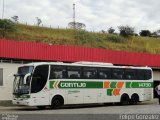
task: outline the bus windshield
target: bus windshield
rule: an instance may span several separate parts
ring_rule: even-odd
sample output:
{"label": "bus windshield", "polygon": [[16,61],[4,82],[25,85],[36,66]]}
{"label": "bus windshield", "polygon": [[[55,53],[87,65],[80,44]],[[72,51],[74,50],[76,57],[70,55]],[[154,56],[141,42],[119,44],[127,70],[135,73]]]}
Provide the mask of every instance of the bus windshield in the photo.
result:
{"label": "bus windshield", "polygon": [[18,70],[17,75],[26,75],[28,73],[32,73],[33,70],[33,66],[22,66],[24,67],[19,67]]}
{"label": "bus windshield", "polygon": [[17,74],[15,76],[13,87],[13,94],[29,94],[30,90],[30,86],[31,76],[27,77],[26,82],[25,84],[24,81],[24,76],[27,74],[32,72],[33,68],[32,66],[27,66],[23,67],[19,67],[18,70]]}

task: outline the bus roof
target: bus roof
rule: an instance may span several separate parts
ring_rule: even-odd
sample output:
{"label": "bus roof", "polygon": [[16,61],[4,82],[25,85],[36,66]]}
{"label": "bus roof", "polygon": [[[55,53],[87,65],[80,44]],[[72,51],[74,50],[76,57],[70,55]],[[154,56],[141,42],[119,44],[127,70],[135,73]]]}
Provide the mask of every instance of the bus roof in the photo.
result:
{"label": "bus roof", "polygon": [[137,69],[135,68],[142,69],[152,69],[149,67],[145,66],[141,67],[143,66],[138,67],[140,66],[116,66],[111,63],[107,63],[97,62],[78,62],[70,63],[56,62],[34,62],[32,63],[31,63],[23,65],[24,66],[36,66],[34,67],[41,65],[59,65],[74,66],[81,66],[96,67],[105,67],[118,68],[122,68]]}

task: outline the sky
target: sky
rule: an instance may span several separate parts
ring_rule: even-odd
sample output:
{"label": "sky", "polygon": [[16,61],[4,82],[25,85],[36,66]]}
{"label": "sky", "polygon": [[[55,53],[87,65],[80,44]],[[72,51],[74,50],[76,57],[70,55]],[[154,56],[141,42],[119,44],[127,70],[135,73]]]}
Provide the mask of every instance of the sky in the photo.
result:
{"label": "sky", "polygon": [[[156,31],[154,30],[160,29],[160,0],[4,0],[4,17],[2,18],[6,18],[10,19],[13,15],[14,17],[15,15],[19,17],[19,22],[22,23],[26,23],[32,25],[36,24],[36,17],[39,17],[42,21],[43,26],[50,26],[56,28],[59,26],[61,28],[66,28],[68,25],[68,23],[73,21],[73,3],[75,3],[76,18],[76,22],[84,23],[86,26],[86,30],[91,31],[99,31],[103,30],[107,32],[108,28],[112,27],[118,31],[118,30],[117,26],[126,25],[130,26],[135,28],[135,30],[138,34],[141,30],[145,30],[147,29],[151,31]],[[0,13],[2,17],[3,5],[3,0],[0,0]]]}

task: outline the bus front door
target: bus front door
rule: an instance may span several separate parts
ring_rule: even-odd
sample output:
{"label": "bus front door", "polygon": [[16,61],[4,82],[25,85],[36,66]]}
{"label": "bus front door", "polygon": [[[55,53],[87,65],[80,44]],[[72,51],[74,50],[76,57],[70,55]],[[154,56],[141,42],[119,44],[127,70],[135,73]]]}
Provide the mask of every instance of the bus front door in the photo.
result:
{"label": "bus front door", "polygon": [[39,65],[41,66],[37,66],[34,71],[32,78],[31,89],[31,96],[33,100],[34,104],[38,106],[49,105],[49,87],[47,83],[48,77],[49,66],[47,65]]}

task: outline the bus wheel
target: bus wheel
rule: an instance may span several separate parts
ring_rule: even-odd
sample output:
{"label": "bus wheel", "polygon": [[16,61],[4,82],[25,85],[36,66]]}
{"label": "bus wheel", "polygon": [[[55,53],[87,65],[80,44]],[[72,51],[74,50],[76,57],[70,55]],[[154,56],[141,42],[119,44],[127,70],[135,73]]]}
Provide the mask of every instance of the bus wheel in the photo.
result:
{"label": "bus wheel", "polygon": [[120,103],[122,104],[120,105],[128,105],[129,103],[129,98],[128,94],[123,94],[121,97]]}
{"label": "bus wheel", "polygon": [[51,104],[51,108],[54,109],[60,108],[60,107],[64,105],[64,100],[62,96],[58,95],[54,97],[53,98]]}
{"label": "bus wheel", "polygon": [[133,94],[131,97],[130,104],[135,105],[139,102],[139,98],[138,94]]}
{"label": "bus wheel", "polygon": [[45,109],[45,106],[37,106],[37,108],[41,110]]}

